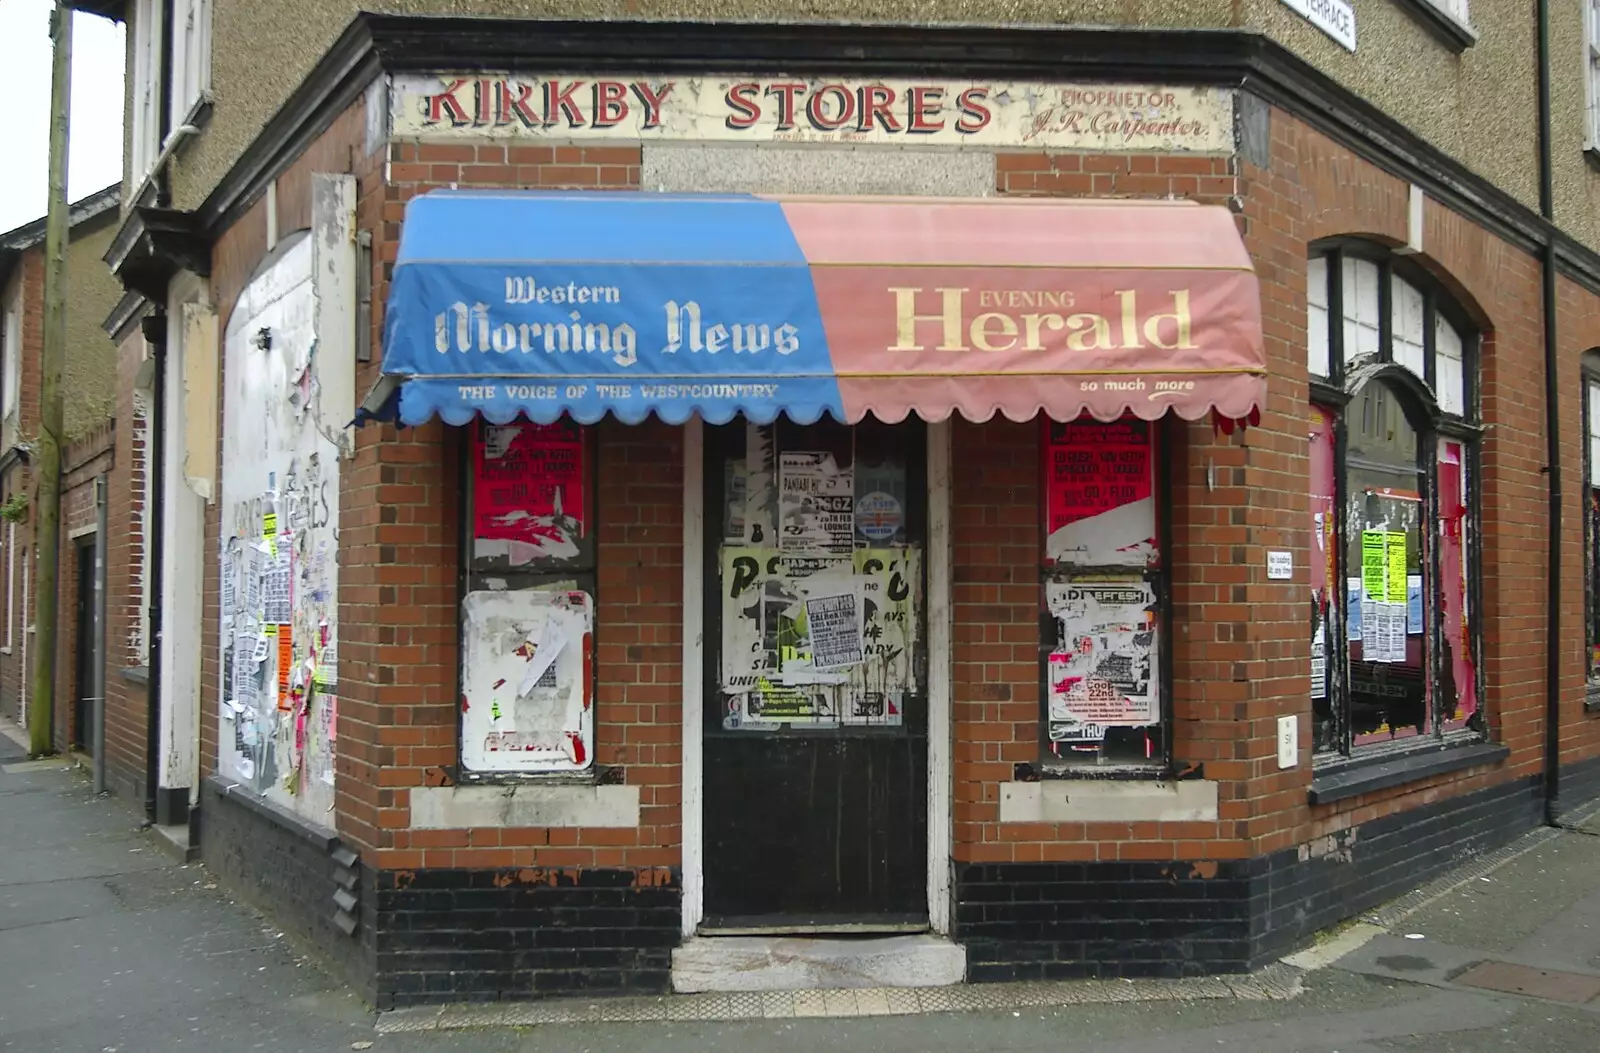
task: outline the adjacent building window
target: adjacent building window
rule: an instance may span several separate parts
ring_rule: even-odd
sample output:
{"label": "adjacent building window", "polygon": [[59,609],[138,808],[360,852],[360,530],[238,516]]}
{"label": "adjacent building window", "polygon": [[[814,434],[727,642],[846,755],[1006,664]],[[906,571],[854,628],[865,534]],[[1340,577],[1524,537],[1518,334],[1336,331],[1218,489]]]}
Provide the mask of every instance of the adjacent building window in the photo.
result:
{"label": "adjacent building window", "polygon": [[21,374],[21,354],[22,348],[20,283],[6,299],[0,324],[0,449],[8,448],[18,441]]}
{"label": "adjacent building window", "polygon": [[1362,246],[1339,246],[1311,259],[1308,266],[1308,360],[1312,397],[1309,415],[1312,533],[1310,622],[1315,751],[1324,758],[1482,730],[1476,617],[1477,549],[1474,521],[1477,424],[1474,365],[1476,345],[1466,318],[1421,271]]}
{"label": "adjacent building window", "polygon": [[129,34],[130,48],[129,74],[130,88],[128,103],[130,107],[129,136],[129,194],[135,193],[153,166],[161,148],[162,0],[135,0],[130,6]]}
{"label": "adjacent building window", "polygon": [[1087,417],[1071,422],[1045,421],[1042,426],[1043,553],[1043,737],[1046,764],[1053,766],[1163,767],[1168,759],[1168,725],[1163,676],[1164,628],[1167,589],[1157,511],[1160,425],[1130,416],[1107,423]]}
{"label": "adjacent building window", "polygon": [[1584,78],[1586,89],[1587,117],[1587,138],[1586,147],[1591,150],[1600,150],[1600,0],[1585,0]]}
{"label": "adjacent building window", "polygon": [[1587,678],[1591,691],[1600,691],[1600,351],[1591,351],[1585,357],[1583,376],[1583,413],[1585,442],[1583,468],[1586,482],[1583,488],[1585,539],[1585,573]]}
{"label": "adjacent building window", "polygon": [[544,426],[521,420],[499,426],[479,420],[471,430],[465,564],[469,569],[462,614],[461,765],[463,777],[509,773],[547,774],[584,772],[593,766],[594,751],[596,543],[594,533],[594,430],[564,419]]}
{"label": "adjacent building window", "polygon": [[209,91],[211,0],[169,0],[175,4],[173,26],[171,110],[169,116],[169,127],[178,128]]}

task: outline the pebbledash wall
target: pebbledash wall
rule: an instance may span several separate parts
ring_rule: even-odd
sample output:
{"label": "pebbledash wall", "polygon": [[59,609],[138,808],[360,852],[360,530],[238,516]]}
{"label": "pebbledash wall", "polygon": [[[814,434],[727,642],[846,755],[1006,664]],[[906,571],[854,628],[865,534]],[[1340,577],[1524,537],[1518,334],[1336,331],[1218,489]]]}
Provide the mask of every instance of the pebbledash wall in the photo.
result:
{"label": "pebbledash wall", "polygon": [[[1415,189],[1285,111],[1241,93],[1237,144],[1227,156],[1019,150],[963,154],[868,149],[790,151],[530,143],[459,135],[443,143],[388,138],[382,92],[369,91],[336,119],[215,242],[210,286],[222,316],[269,263],[270,241],[310,226],[313,173],[355,177],[355,229],[372,232],[372,348],[381,348],[382,310],[408,200],[437,187],[738,189],[873,192],[1188,198],[1232,207],[1260,278],[1271,385],[1257,425],[1228,435],[1207,422],[1163,424],[1170,475],[1172,779],[1127,783],[1044,777],[1040,767],[1039,424],[956,420],[929,432],[959,452],[952,465],[948,917],[934,909],[934,927],[966,947],[969,980],[1239,971],[1473,853],[1504,843],[1540,821],[1543,687],[1544,523],[1531,514],[1544,495],[1539,265],[1536,257],[1428,198],[1416,205]],[[380,1007],[448,999],[512,998],[575,990],[665,990],[683,933],[685,884],[698,880],[685,846],[684,467],[697,442],[690,428],[604,421],[597,428],[596,784],[502,788],[456,787],[463,431],[442,425],[361,427],[339,471],[337,748],[331,810],[315,816],[255,794],[218,770],[221,665],[219,503],[208,507],[202,683],[203,853],[224,876],[325,952]],[[1312,558],[1308,488],[1307,258],[1313,242],[1350,235],[1401,248],[1452,293],[1482,331],[1481,607],[1487,739],[1430,775],[1399,775],[1356,795],[1314,791],[1305,571]],[[1600,757],[1600,726],[1583,708],[1580,581],[1564,581],[1563,759],[1576,787]],[[555,821],[422,828],[418,802],[434,815],[490,792]],[[1563,279],[1562,358],[1600,344],[1600,297]],[[1563,385],[1563,457],[1579,463],[1578,396]],[[1278,719],[1299,716],[1294,764],[1279,767]],[[1576,499],[1568,501],[1566,566],[1582,565]],[[1268,579],[1266,552],[1292,552],[1293,579]],[[377,353],[355,367],[358,392],[378,380]]]}

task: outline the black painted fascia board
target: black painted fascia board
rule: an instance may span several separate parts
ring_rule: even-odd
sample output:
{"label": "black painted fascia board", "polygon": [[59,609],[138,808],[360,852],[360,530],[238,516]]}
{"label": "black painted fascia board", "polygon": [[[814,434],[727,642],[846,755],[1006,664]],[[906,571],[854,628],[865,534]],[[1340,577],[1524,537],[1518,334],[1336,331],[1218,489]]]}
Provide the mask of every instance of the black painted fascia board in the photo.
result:
{"label": "black painted fascia board", "polygon": [[198,228],[213,239],[265,192],[265,187],[380,74],[437,70],[594,69],[640,71],[973,76],[1002,75],[1011,79],[1075,79],[1138,83],[1159,79],[1247,90],[1282,108],[1394,176],[1419,185],[1429,196],[1529,253],[1552,239],[1570,276],[1600,294],[1600,255],[1275,41],[1259,33],[1234,29],[1160,30],[1101,28],[962,26],[914,27],[886,24],[617,21],[564,21],[360,13],[198,209]]}

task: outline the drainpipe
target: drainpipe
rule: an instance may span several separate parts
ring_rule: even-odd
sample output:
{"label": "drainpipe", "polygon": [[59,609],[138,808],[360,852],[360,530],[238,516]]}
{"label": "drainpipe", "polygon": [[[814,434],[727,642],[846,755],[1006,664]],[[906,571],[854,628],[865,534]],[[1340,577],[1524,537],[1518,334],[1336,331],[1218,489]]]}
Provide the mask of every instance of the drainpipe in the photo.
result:
{"label": "drainpipe", "polygon": [[[162,680],[161,676],[163,567],[166,352],[168,329],[165,304],[161,302],[143,322],[143,331],[152,353],[153,380],[150,437],[147,441],[147,470],[151,472],[151,507],[145,511],[149,518],[150,576],[146,583],[149,632],[147,646],[146,817],[152,823],[159,820]],[[149,179],[156,182],[157,206],[170,206],[170,189],[164,168],[171,155],[168,145],[173,90],[171,74],[174,36],[173,3],[161,4],[160,85],[158,139],[163,145],[160,165],[152,169]]]}
{"label": "drainpipe", "polygon": [[153,373],[151,417],[147,447],[147,469],[151,474],[151,507],[146,510],[149,519],[150,569],[146,599],[149,628],[147,642],[147,760],[145,806],[147,819],[153,823],[157,818],[161,740],[160,727],[162,678],[161,671],[163,608],[163,553],[165,462],[165,404],[167,317],[163,306],[157,306],[155,312],[143,320],[143,333],[151,349]]}
{"label": "drainpipe", "polygon": [[1557,297],[1557,265],[1553,205],[1550,45],[1550,0],[1537,0],[1538,111],[1539,129],[1539,209],[1547,224],[1543,253],[1542,282],[1548,495],[1546,677],[1545,736],[1545,822],[1550,825],[1559,825],[1561,636],[1560,601],[1563,492],[1560,466],[1559,413],[1560,366],[1556,311]]}

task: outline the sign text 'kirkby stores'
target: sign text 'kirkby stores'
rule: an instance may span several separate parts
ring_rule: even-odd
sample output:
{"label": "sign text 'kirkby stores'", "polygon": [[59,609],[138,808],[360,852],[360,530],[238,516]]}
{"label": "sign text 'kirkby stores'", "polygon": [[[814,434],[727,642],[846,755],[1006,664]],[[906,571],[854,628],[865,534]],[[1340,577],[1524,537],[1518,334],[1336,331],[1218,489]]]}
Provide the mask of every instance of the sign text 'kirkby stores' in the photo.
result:
{"label": "sign text 'kirkby stores'", "polygon": [[455,135],[568,139],[813,142],[1150,149],[1225,152],[1232,146],[1232,95],[1225,90],[1185,87],[1142,87],[998,82],[877,80],[868,82],[790,78],[715,78],[451,76],[405,75],[396,77],[390,111],[396,138],[424,138]]}

